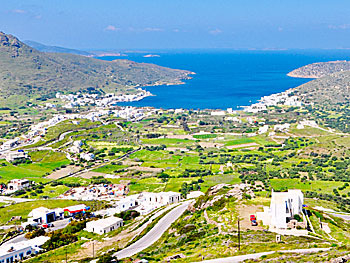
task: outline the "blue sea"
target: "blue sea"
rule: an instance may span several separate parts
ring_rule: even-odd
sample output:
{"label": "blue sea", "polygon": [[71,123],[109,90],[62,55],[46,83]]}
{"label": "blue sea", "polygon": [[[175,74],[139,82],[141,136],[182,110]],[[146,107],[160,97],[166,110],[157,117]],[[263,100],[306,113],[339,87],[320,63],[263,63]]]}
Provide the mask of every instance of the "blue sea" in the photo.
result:
{"label": "blue sea", "polygon": [[[146,87],[145,89],[156,95],[137,102],[123,103],[119,105],[144,106],[149,106],[166,109],[173,108],[198,109],[221,109],[232,108],[236,109],[240,106],[251,105],[263,96],[284,91],[310,81],[310,79],[289,78],[286,74],[292,70],[310,63],[337,60],[350,60],[350,50],[299,50],[277,51],[243,51],[221,50],[166,50],[129,53],[126,57],[104,57],[103,60],[127,59],[139,62],[152,63],[163,66],[192,71],[196,73],[191,80],[186,80],[184,85]],[[142,57],[146,54],[156,54],[160,57]]]}

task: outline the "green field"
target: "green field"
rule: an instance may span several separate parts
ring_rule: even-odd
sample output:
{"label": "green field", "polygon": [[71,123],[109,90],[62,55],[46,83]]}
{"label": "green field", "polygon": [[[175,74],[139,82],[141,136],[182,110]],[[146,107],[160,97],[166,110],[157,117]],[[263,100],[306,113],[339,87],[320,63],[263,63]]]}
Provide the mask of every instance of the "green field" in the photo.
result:
{"label": "green field", "polygon": [[22,217],[22,221],[24,221],[28,218],[28,214],[34,209],[40,207],[45,207],[50,209],[57,208],[62,208],[82,203],[89,204],[89,202],[82,202],[70,200],[41,200],[39,201],[33,201],[22,203],[13,204],[13,205],[4,208],[0,208],[0,225],[4,225],[7,221],[11,219],[12,216],[20,216]]}
{"label": "green field", "polygon": [[191,140],[182,139],[170,138],[158,138],[156,139],[142,139],[143,144],[156,145],[164,145],[168,147],[184,147],[189,146],[195,144],[195,141]]}
{"label": "green field", "polygon": [[34,163],[14,165],[4,161],[0,161],[0,164],[4,164],[6,166],[0,166],[0,176],[3,181],[14,179],[42,177],[47,173],[52,173],[53,169],[61,167],[63,165],[68,165],[70,162],[66,157],[64,153],[59,152],[45,151],[39,151],[35,152],[32,152],[29,154],[33,162]]}
{"label": "green field", "polygon": [[270,179],[271,185],[271,187],[275,189],[275,191],[278,191],[284,189],[299,189],[303,191],[312,191],[326,193],[332,193],[333,189],[343,186],[344,184],[343,182],[329,181],[314,181],[302,182],[298,179]]}

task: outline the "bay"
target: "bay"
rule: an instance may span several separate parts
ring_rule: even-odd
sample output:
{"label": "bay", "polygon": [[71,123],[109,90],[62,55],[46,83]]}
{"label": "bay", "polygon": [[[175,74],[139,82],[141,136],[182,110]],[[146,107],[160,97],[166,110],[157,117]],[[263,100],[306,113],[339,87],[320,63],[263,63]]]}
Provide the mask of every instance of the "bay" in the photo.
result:
{"label": "bay", "polygon": [[[172,68],[189,70],[196,73],[191,80],[186,80],[184,85],[159,86],[145,87],[150,92],[155,95],[136,102],[120,103],[120,105],[128,105],[141,107],[150,106],[157,108],[216,109],[236,108],[254,103],[263,96],[281,92],[298,86],[311,80],[288,77],[286,74],[296,68],[316,62],[339,60],[350,60],[350,50],[298,50],[274,51],[204,50],[152,50],[141,52],[128,52],[126,57],[103,57],[104,60],[127,59],[139,62],[151,63]],[[145,54],[159,55],[159,57],[144,57]]]}

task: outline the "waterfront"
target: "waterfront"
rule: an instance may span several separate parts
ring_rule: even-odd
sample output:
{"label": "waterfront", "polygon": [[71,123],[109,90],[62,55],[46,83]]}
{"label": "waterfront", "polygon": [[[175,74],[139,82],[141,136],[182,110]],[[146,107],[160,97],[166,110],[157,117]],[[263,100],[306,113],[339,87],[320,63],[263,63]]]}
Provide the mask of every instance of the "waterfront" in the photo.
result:
{"label": "waterfront", "polygon": [[[236,51],[189,50],[185,51],[154,51],[147,53],[127,53],[127,57],[104,57],[105,60],[128,59],[140,62],[146,62],[174,68],[189,70],[197,73],[191,80],[186,80],[184,85],[145,87],[145,89],[155,95],[136,102],[127,102],[119,105],[144,106],[152,106],[158,108],[172,108],[201,109],[207,108],[216,109],[237,108],[237,106],[245,106],[257,102],[261,97],[285,91],[305,83],[310,80],[289,77],[285,75],[292,70],[310,63],[324,61],[350,59],[350,51],[342,50],[319,50],[267,51]],[[159,54],[159,57],[143,57],[148,53]]]}

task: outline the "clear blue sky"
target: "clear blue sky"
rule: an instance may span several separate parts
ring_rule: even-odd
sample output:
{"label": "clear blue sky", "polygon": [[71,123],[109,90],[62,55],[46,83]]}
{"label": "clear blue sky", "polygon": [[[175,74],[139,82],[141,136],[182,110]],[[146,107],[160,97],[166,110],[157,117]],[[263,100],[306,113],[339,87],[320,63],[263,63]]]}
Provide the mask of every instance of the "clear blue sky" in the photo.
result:
{"label": "clear blue sky", "polygon": [[124,48],[137,49],[147,48],[151,49],[168,48],[323,48],[350,48],[350,0],[187,0],[21,0],[0,0],[0,31],[13,34],[24,40],[34,40],[45,44],[84,49],[120,49]]}

